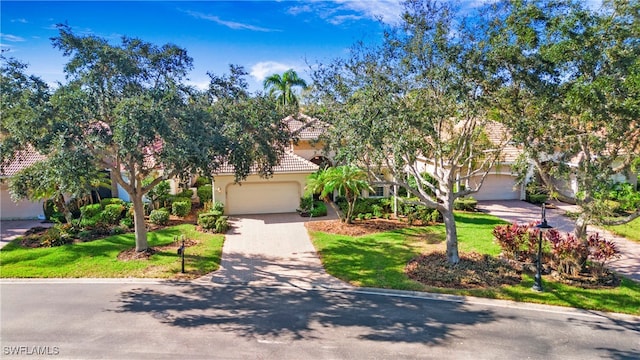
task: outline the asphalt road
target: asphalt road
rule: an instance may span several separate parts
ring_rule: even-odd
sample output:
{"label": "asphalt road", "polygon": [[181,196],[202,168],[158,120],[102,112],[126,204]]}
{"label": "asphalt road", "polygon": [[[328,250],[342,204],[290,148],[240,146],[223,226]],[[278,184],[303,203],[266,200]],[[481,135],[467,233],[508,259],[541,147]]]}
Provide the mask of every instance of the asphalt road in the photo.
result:
{"label": "asphalt road", "polygon": [[455,359],[559,359],[640,358],[640,318],[628,316],[470,298],[425,298],[357,292],[342,292],[289,288],[265,288],[194,283],[95,281],[35,281],[0,281],[1,311],[1,358],[104,359]]}

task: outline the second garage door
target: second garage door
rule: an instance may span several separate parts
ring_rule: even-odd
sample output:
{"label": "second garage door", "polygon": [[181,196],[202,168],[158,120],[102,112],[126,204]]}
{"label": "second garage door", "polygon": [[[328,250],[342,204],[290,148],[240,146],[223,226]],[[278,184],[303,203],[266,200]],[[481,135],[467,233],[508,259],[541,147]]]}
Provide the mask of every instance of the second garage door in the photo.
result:
{"label": "second garage door", "polygon": [[516,200],[520,199],[520,191],[519,186],[515,185],[516,177],[506,175],[489,174],[484,182],[482,186],[477,193],[470,195],[479,200]]}
{"label": "second garage door", "polygon": [[244,214],[256,214],[279,213],[295,212],[299,205],[301,195],[300,184],[297,182],[271,182],[267,183],[242,183],[242,185],[235,184],[228,186],[226,197],[226,213],[231,215]]}

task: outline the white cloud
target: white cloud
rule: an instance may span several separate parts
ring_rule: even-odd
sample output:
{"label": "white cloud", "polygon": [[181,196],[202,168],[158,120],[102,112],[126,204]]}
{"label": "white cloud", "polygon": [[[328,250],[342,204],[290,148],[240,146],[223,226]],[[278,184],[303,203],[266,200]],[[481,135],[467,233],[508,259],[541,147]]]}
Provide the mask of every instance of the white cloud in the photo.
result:
{"label": "white cloud", "polygon": [[193,86],[199,90],[207,90],[209,86],[210,81],[205,79],[201,79],[197,80],[188,80],[186,81],[187,85]]}
{"label": "white cloud", "polygon": [[0,33],[0,38],[3,40],[11,42],[21,42],[25,41],[25,39],[19,36],[17,36],[9,34]]}
{"label": "white cloud", "polygon": [[386,23],[396,23],[400,21],[403,10],[403,8],[401,0],[380,0],[376,1],[364,0],[335,0],[336,4],[341,4],[341,8],[354,11],[363,14],[365,17],[373,19],[380,19]]}
{"label": "white cloud", "polygon": [[251,68],[250,75],[258,82],[262,82],[266,77],[276,73],[282,73],[290,69],[295,68],[295,66],[285,64],[273,61],[266,61],[254,64]]}
{"label": "white cloud", "polygon": [[211,21],[235,30],[246,30],[264,32],[277,32],[282,30],[275,29],[265,28],[243,23],[225,20],[222,19],[217,16],[202,13],[188,10],[184,11],[184,12],[195,18]]}
{"label": "white cloud", "polygon": [[293,16],[305,13],[314,13],[322,19],[334,25],[339,25],[345,22],[354,21],[365,19],[381,20],[386,23],[394,24],[399,22],[403,11],[402,0],[379,0],[375,1],[367,0],[336,0],[330,1],[317,0],[308,2],[301,6],[292,6],[286,11]]}
{"label": "white cloud", "polygon": [[310,5],[306,4],[307,5],[299,6],[295,6],[291,7],[286,11],[290,14],[294,15],[298,15],[302,13],[308,13],[313,11]]}
{"label": "white cloud", "polygon": [[23,18],[19,18],[17,19],[12,19],[11,22],[14,23],[23,23],[25,24],[29,22],[25,19]]}

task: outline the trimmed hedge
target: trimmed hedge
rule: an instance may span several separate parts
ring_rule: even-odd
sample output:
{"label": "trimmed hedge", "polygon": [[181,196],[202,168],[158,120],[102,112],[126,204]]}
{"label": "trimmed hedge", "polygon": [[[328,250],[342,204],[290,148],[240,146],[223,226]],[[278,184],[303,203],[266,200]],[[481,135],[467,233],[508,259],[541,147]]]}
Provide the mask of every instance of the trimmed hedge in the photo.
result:
{"label": "trimmed hedge", "polygon": [[188,215],[191,211],[191,209],[192,205],[190,200],[188,201],[174,201],[172,204],[172,214],[180,217],[184,217]]}
{"label": "trimmed hedge", "polygon": [[87,205],[80,207],[81,215],[84,218],[90,218],[94,217],[99,214],[102,210],[102,205],[100,204],[89,204],[91,205]]}
{"label": "trimmed hedge", "polygon": [[454,209],[456,210],[467,211],[475,211],[478,203],[478,201],[472,197],[466,197],[462,198],[458,198],[454,200]]}
{"label": "trimmed hedge", "polygon": [[208,201],[212,201],[212,185],[208,184],[200,187],[197,190],[197,195],[199,199],[201,204],[203,204]]}
{"label": "trimmed hedge", "polygon": [[169,215],[170,215],[168,210],[164,208],[153,210],[152,210],[149,216],[149,218],[150,222],[159,225],[164,225],[168,224],[169,219]]}
{"label": "trimmed hedge", "polygon": [[102,210],[100,214],[100,218],[105,222],[111,224],[118,224],[119,220],[123,217],[123,214],[126,208],[123,204],[113,203],[105,206],[104,210]]}

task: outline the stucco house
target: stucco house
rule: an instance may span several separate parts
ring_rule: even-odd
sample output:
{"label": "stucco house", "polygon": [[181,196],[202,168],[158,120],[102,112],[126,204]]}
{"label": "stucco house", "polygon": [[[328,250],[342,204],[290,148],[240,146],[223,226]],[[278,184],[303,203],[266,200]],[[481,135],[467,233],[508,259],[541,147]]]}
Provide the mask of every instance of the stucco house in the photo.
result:
{"label": "stucco house", "polygon": [[[323,153],[323,144],[318,141],[319,136],[323,134],[329,125],[317,119],[302,115],[295,118],[290,116],[284,119],[294,138],[284,155],[279,165],[275,167],[273,177],[266,179],[251,174],[243,183],[235,184],[233,168],[229,166],[223,166],[213,178],[213,199],[225,204],[225,213],[232,215],[243,214],[277,213],[294,212],[299,206],[299,200],[304,194],[307,176],[315,172],[321,167],[333,165],[332,155]],[[472,195],[479,200],[520,200],[525,198],[525,187],[517,183],[517,175],[512,170],[512,166],[521,152],[517,146],[509,144],[505,148],[500,159],[490,171],[479,191]],[[490,123],[485,130],[489,139],[497,144],[507,131],[499,123]],[[373,191],[364,191],[363,197],[389,197],[392,193],[389,185],[373,183]],[[429,159],[422,159],[424,169],[428,167]],[[388,178],[389,174],[381,174],[381,178]]]}
{"label": "stucco house", "polygon": [[328,125],[319,120],[300,114],[297,118],[290,116],[283,120],[288,127],[293,137],[280,162],[273,170],[273,176],[269,178],[262,178],[254,173],[240,183],[235,183],[234,172],[232,166],[224,165],[213,177],[213,200],[225,204],[225,213],[230,215],[245,214],[280,213],[295,212],[299,206],[300,198],[304,195],[307,177],[326,165],[331,165],[331,159],[322,152],[322,144],[317,141]]}
{"label": "stucco house", "polygon": [[44,219],[43,201],[35,201],[21,200],[17,202],[13,201],[9,192],[8,179],[23,169],[45,159],[45,156],[34,150],[29,150],[18,154],[15,161],[8,164],[0,171],[0,220]]}

